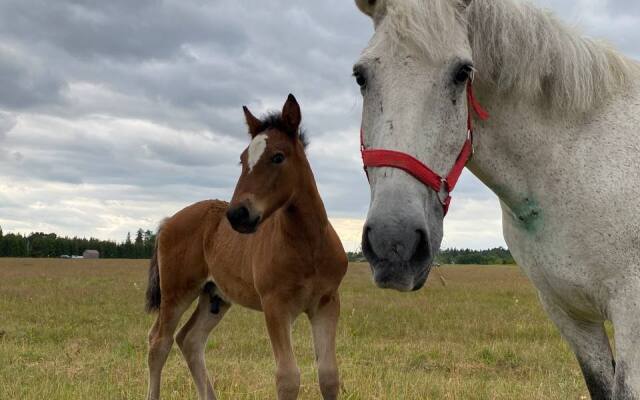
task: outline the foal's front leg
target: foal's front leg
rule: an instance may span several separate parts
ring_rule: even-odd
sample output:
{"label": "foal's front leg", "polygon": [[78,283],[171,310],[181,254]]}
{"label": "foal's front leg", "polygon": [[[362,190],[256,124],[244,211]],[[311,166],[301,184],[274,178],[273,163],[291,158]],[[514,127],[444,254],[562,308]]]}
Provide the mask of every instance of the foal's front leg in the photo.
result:
{"label": "foal's front leg", "polygon": [[308,315],[311,321],[318,371],[318,375],[321,392],[324,400],[337,400],[339,391],[339,376],[336,355],[336,333],[340,310],[339,294],[336,292],[322,297],[316,310]]}
{"label": "foal's front leg", "polygon": [[291,327],[295,317],[294,313],[286,299],[282,299],[272,296],[263,300],[262,304],[267,326],[276,363],[277,368],[276,375],[276,383],[278,396],[278,400],[295,400],[298,396],[300,385],[300,372],[296,362],[292,347],[291,334]]}

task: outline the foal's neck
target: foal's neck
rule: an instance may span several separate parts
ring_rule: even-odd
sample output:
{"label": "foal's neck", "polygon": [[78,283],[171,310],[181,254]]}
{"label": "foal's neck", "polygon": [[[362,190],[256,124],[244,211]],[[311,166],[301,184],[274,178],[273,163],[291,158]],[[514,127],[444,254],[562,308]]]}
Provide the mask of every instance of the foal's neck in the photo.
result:
{"label": "foal's neck", "polygon": [[314,177],[308,162],[304,159],[304,164],[301,168],[301,176],[294,192],[290,200],[282,209],[281,216],[283,233],[293,237],[298,241],[306,241],[310,244],[317,242],[324,234],[329,223],[325,208],[318,191]]}

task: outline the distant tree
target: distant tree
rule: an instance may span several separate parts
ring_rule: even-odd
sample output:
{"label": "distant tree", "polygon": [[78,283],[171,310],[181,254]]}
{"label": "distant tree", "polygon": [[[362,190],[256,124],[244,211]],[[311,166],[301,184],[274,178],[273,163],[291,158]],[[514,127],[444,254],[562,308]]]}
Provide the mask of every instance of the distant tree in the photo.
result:
{"label": "distant tree", "polygon": [[0,244],[0,252],[2,256],[13,257],[24,257],[28,256],[28,251],[27,242],[26,238],[18,234],[14,234],[10,233],[2,236],[2,240]]}
{"label": "distant tree", "polygon": [[134,255],[132,255],[136,258],[143,258],[144,256],[144,233],[142,229],[141,228],[137,230],[136,235],[134,246]]}
{"label": "distant tree", "polygon": [[155,247],[155,243],[156,235],[150,230],[146,230],[144,233],[144,250],[145,258],[151,258],[152,255]]}
{"label": "distant tree", "polygon": [[121,258],[134,258],[134,246],[131,239],[131,235],[130,232],[128,232],[124,243],[121,252]]}

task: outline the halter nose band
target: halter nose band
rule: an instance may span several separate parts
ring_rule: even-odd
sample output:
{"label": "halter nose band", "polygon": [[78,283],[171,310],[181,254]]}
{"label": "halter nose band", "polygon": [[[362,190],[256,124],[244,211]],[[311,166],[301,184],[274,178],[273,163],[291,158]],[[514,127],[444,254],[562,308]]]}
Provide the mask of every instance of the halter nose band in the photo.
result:
{"label": "halter nose band", "polygon": [[364,143],[364,134],[362,128],[360,133],[361,145],[361,152],[365,171],[368,179],[367,168],[372,167],[390,167],[400,169],[408,173],[428,187],[440,194],[443,189],[447,192],[444,199],[438,196],[444,209],[444,214],[447,214],[451,200],[450,194],[454,189],[463,170],[473,153],[473,112],[482,120],[488,119],[489,115],[481,106],[475,98],[471,78],[466,86],[468,111],[467,121],[468,135],[462,149],[447,177],[442,177],[411,155],[401,152],[382,149],[366,149]]}

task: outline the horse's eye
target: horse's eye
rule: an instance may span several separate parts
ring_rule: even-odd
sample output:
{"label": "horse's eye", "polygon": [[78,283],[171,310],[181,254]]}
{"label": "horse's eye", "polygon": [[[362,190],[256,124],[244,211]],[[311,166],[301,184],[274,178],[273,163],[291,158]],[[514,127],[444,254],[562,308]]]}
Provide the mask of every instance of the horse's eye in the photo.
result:
{"label": "horse's eye", "polygon": [[470,79],[471,76],[474,70],[473,66],[470,64],[466,64],[462,66],[461,66],[456,72],[454,76],[454,80],[456,84],[461,84],[466,83],[468,79]]}
{"label": "horse's eye", "polygon": [[285,158],[283,154],[282,153],[278,153],[271,157],[271,159],[272,163],[277,164],[281,164],[284,160]]}
{"label": "horse's eye", "polygon": [[354,70],[353,76],[355,77],[356,81],[357,84],[362,88],[364,88],[366,84],[366,79],[362,71],[358,70]]}

